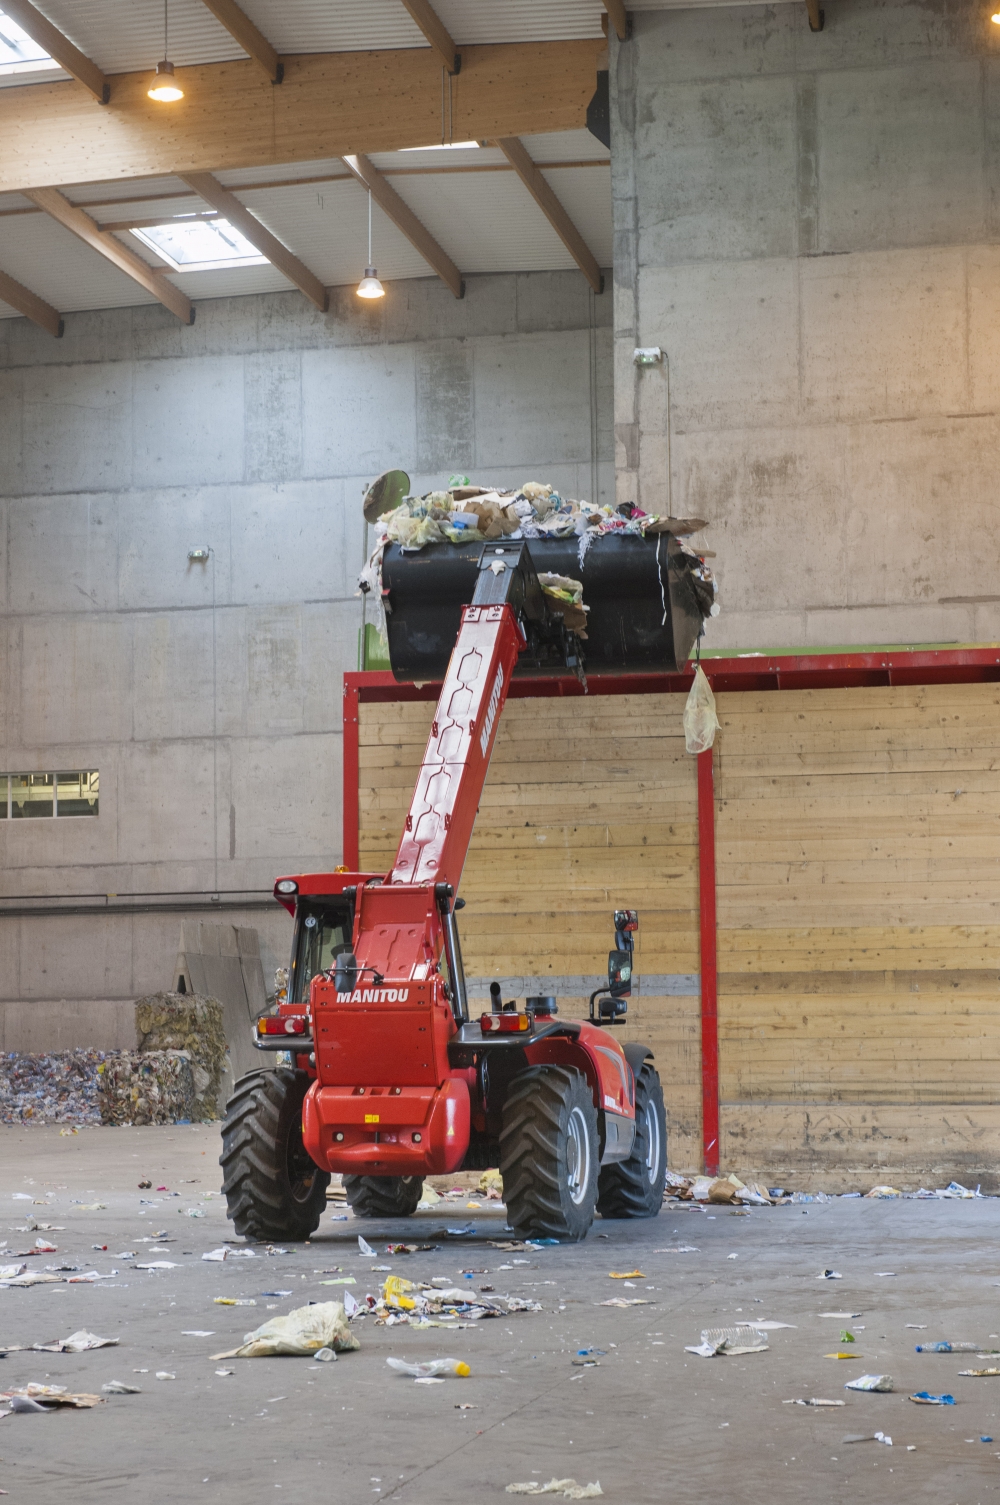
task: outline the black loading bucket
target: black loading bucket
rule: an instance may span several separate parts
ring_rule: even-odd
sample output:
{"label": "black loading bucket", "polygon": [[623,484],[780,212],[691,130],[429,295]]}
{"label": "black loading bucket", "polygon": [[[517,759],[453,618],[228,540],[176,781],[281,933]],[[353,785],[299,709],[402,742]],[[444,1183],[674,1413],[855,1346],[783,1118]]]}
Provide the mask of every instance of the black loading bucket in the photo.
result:
{"label": "black loading bucket", "polygon": [[[535,571],[557,573],[583,582],[583,604],[588,607],[586,640],[581,644],[587,675],[675,672],[686,664],[712,600],[711,588],[691,575],[697,561],[681,550],[671,534],[643,537],[632,535],[599,537],[588,547],[582,567],[579,560],[579,538],[526,540]],[[443,679],[460,627],[462,608],[472,602],[484,542],[430,545],[418,551],[405,551],[393,543],[386,546],[381,564],[390,662],[396,681],[437,681]],[[542,669],[522,662],[514,672],[521,677],[547,677],[566,670]],[[520,541],[502,540],[484,545],[489,550],[516,551]]]}

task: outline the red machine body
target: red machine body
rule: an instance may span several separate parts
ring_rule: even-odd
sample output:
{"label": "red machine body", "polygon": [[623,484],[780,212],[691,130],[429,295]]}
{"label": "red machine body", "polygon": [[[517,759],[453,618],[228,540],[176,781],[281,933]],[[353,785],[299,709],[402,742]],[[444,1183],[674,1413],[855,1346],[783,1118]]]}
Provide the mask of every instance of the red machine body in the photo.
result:
{"label": "red machine body", "polygon": [[622,1159],[633,1143],[636,1082],[626,1054],[611,1034],[593,1023],[520,1013],[516,1027],[487,1028],[469,1020],[453,906],[512,673],[526,639],[511,604],[467,606],[442,689],[393,868],[388,875],[345,873],[302,875],[277,880],[275,895],[297,918],[312,904],[343,898],[345,934],[335,948],[354,965],[319,969],[279,1007],[279,1018],[306,1017],[306,1036],[258,1034],[261,1048],[284,1048],[314,1079],[303,1102],[303,1144],[311,1159],[324,1170],[355,1175],[396,1176],[439,1174],[496,1164],[499,1103],[510,1066],[564,1065],[585,1075],[598,1116],[602,1159]]}

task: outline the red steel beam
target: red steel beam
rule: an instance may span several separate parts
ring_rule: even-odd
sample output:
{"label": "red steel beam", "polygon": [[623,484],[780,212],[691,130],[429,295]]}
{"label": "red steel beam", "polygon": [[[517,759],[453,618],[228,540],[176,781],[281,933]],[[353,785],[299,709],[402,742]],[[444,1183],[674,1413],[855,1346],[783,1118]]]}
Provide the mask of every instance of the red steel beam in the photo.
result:
{"label": "red steel beam", "polygon": [[717,912],[713,748],[697,755],[701,996],[702,1108],[702,1131],[704,1171],[706,1175],[718,1176],[720,1158],[719,1145],[720,1119],[717,975]]}
{"label": "red steel beam", "polygon": [[361,687],[358,682],[371,676],[358,673],[345,673],[343,700],[343,801],[342,862],[352,872],[359,871],[359,783],[359,703]]}
{"label": "red steel beam", "polygon": [[[839,654],[795,655],[748,655],[739,657],[702,659],[715,692],[803,689],[811,688],[1000,681],[1000,646],[989,645],[951,649],[901,650]],[[683,693],[690,689],[694,669],[674,674],[601,675],[588,677],[589,695]],[[438,699],[440,684],[398,684],[388,670],[346,674],[345,679],[356,685],[363,703]],[[585,693],[575,676],[555,679],[514,678],[509,698],[580,696]]]}

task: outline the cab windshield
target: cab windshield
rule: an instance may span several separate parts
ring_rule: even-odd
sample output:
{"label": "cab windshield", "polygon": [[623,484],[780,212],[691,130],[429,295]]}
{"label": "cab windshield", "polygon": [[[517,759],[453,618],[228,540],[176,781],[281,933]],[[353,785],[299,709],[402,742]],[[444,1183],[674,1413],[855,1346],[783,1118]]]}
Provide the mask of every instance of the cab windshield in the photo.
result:
{"label": "cab windshield", "polygon": [[349,907],[345,900],[300,898],[297,907],[289,992],[289,1001],[295,1003],[308,1002],[311,979],[333,966],[337,956],[351,947],[351,917]]}

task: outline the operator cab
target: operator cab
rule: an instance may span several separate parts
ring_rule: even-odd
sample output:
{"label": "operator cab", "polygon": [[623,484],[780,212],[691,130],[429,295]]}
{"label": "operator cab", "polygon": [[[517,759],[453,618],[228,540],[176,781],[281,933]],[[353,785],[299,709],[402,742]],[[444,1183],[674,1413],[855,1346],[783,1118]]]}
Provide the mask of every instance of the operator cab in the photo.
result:
{"label": "operator cab", "polygon": [[287,1001],[292,1004],[307,1004],[313,978],[335,966],[336,960],[343,952],[350,951],[353,919],[351,905],[343,896],[305,896],[299,895],[296,905]]}

